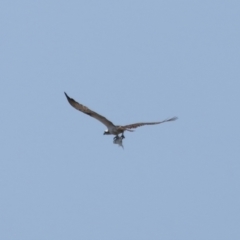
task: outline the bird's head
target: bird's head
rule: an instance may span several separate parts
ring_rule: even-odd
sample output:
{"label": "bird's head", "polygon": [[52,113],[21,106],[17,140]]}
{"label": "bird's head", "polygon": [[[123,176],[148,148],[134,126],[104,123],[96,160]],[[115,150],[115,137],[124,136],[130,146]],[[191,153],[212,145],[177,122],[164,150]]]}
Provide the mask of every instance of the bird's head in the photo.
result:
{"label": "bird's head", "polygon": [[109,130],[105,130],[103,134],[104,135],[109,135],[110,134]]}

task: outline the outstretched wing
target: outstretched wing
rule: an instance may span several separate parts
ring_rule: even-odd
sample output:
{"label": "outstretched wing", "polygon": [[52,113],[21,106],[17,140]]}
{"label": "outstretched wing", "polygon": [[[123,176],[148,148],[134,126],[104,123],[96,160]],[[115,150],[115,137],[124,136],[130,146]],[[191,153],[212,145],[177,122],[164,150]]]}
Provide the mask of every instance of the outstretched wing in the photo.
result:
{"label": "outstretched wing", "polygon": [[146,125],[153,125],[160,124],[166,122],[173,121],[177,120],[177,117],[173,117],[173,118],[168,119],[158,122],[148,122],[138,123],[122,126],[120,126],[120,129],[125,130],[126,130],[130,129],[135,128]]}
{"label": "outstretched wing", "polygon": [[71,106],[72,106],[76,109],[94,118],[98,120],[102,123],[109,128],[110,127],[115,125],[110,121],[104,117],[97,113],[91,110],[87,107],[77,102],[73,99],[71,98],[64,92],[67,99]]}

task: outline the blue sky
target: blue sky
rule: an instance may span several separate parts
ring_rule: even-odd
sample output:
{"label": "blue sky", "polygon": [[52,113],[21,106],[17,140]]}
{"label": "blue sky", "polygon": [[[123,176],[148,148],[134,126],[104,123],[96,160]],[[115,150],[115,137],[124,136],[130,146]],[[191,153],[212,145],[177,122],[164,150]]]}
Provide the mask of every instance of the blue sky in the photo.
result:
{"label": "blue sky", "polygon": [[[1,111],[0,192],[0,239],[8,240],[77,239],[144,239],[222,240],[229,239],[240,239],[240,194],[239,190],[240,176],[240,152],[239,148],[240,132],[239,122],[240,84],[240,24],[240,1],[53,1],[2,1],[0,5],[1,36],[0,41]],[[106,127],[92,118],[73,109],[66,101],[64,91],[78,101],[107,117],[116,124],[128,124],[141,121],[156,121],[175,116],[179,117],[178,121],[155,126],[148,126],[136,129],[135,133],[125,133],[124,150],[112,143],[112,136],[102,136]]]}

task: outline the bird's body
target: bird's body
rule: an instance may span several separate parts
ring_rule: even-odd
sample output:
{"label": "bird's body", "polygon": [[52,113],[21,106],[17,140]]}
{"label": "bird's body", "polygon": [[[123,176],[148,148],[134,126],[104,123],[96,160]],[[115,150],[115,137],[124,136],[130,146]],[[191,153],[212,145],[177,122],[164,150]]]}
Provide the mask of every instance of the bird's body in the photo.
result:
{"label": "bird's body", "polygon": [[134,132],[132,131],[134,130],[131,129],[146,125],[153,125],[160,124],[166,122],[173,121],[177,119],[177,117],[175,117],[161,121],[157,122],[143,122],[127,125],[122,126],[120,125],[114,125],[113,123],[103,116],[91,110],[87,107],[77,102],[74,99],[70,98],[65,92],[65,95],[67,99],[71,106],[72,106],[76,109],[96,119],[103,123],[107,128],[108,129],[104,131],[104,135],[115,135],[115,138],[113,139],[117,139],[120,137],[117,135],[121,134],[121,141],[124,137],[124,131]]}
{"label": "bird's body", "polygon": [[113,126],[115,127],[110,126],[106,131],[105,129],[104,135],[117,135],[122,134],[125,132],[123,131],[128,131],[133,132],[133,130],[127,129],[125,129],[121,126]]}

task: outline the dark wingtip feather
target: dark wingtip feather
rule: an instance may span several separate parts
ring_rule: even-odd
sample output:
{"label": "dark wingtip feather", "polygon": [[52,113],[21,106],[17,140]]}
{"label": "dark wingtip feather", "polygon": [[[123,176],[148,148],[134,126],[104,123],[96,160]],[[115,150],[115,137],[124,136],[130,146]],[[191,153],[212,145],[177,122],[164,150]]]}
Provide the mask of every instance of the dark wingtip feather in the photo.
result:
{"label": "dark wingtip feather", "polygon": [[66,93],[65,91],[64,93],[67,98],[69,98],[69,97]]}
{"label": "dark wingtip feather", "polygon": [[74,100],[67,95],[65,91],[64,93],[67,99],[71,106],[72,104],[73,106],[73,102]]}
{"label": "dark wingtip feather", "polygon": [[64,92],[65,95],[69,103],[71,104],[71,102],[73,99],[68,96],[66,92]]}
{"label": "dark wingtip feather", "polygon": [[174,117],[170,119],[168,120],[170,121],[174,121],[178,119],[178,117]]}

